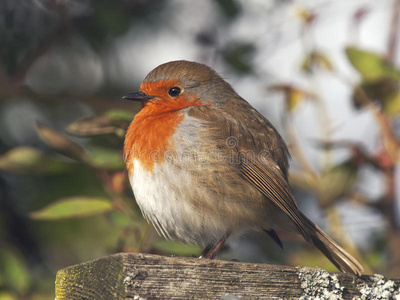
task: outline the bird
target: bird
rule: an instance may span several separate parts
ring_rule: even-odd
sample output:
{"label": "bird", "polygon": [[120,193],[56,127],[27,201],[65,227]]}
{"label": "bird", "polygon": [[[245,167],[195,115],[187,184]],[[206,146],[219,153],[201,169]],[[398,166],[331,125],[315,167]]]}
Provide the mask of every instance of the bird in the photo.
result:
{"label": "bird", "polygon": [[196,244],[205,248],[199,258],[214,258],[228,238],[240,236],[251,230],[266,232],[282,249],[282,243],[276,231],[281,230],[300,234],[304,240],[318,248],[340,271],[360,276],[363,269],[360,263],[334,241],[299,210],[288,181],[289,153],[286,143],[272,124],[236,92],[216,71],[204,64],[182,60],[160,64],[146,76],[137,92],[126,94],[123,99],[140,102],[141,108],[127,128],[124,143],[124,158],[135,199],[144,217],[153,224],[157,232],[166,238]]}

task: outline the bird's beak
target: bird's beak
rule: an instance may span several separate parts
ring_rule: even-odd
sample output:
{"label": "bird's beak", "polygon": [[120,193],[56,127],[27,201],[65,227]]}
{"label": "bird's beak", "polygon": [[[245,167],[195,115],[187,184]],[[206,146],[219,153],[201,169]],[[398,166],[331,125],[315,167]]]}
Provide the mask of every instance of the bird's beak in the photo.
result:
{"label": "bird's beak", "polygon": [[135,101],[146,102],[154,98],[154,96],[149,96],[147,95],[143,92],[139,91],[139,92],[130,93],[123,96],[122,99],[130,100]]}

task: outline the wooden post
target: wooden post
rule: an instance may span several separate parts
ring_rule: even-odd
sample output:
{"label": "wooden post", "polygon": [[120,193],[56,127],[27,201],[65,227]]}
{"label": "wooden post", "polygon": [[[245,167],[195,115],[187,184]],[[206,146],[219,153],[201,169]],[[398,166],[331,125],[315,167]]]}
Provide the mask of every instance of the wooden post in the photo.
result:
{"label": "wooden post", "polygon": [[381,275],[365,275],[360,278],[347,274],[327,272],[323,270],[305,267],[297,268],[285,266],[190,258],[168,257],[146,254],[137,254],[121,253],[66,268],[59,271],[56,278],[56,300],[85,299],[192,299],[317,299],[369,299],[400,299],[400,279],[387,280]]}

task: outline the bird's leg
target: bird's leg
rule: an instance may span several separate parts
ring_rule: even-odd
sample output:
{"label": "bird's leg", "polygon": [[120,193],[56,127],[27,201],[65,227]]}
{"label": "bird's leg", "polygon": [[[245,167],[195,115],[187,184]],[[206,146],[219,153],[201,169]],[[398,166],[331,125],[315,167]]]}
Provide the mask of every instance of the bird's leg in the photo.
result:
{"label": "bird's leg", "polygon": [[205,258],[210,251],[213,246],[213,243],[209,243],[211,244],[208,244],[200,255],[199,258]]}
{"label": "bird's leg", "polygon": [[210,254],[209,252],[212,248],[212,244],[207,245],[206,249],[205,249],[200,257],[200,258],[204,257],[208,259],[212,259],[215,258],[215,257],[226,241],[231,233],[230,229],[229,231],[227,231],[216,245],[212,250]]}

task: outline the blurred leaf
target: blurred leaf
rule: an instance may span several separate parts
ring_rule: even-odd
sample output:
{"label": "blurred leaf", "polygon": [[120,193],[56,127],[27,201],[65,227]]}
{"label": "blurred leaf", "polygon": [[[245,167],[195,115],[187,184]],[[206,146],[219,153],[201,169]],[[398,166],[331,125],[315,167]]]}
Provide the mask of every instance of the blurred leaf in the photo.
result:
{"label": "blurred leaf", "polygon": [[297,17],[307,25],[308,25],[312,24],[315,20],[317,15],[313,12],[310,10],[302,8],[298,8],[297,11]]}
{"label": "blurred leaf", "polygon": [[133,118],[132,112],[123,110],[118,110],[114,109],[116,110],[110,110],[105,113],[105,114],[111,121],[116,122],[131,122]]}
{"label": "blurred leaf", "polygon": [[16,295],[6,291],[2,292],[0,292],[0,300],[16,300],[19,298]]}
{"label": "blurred leaf", "polygon": [[302,102],[305,97],[305,95],[302,90],[296,89],[290,89],[290,90],[287,95],[287,102],[286,100],[287,109],[290,113],[291,112]]}
{"label": "blurred leaf", "polygon": [[125,169],[123,171],[115,172],[112,174],[111,181],[111,185],[113,190],[118,193],[121,194],[125,193],[126,191],[129,187],[129,179],[128,174]]}
{"label": "blurred leaf", "polygon": [[374,53],[362,50],[352,47],[348,47],[346,50],[346,54],[348,58],[351,63],[361,74],[365,80],[374,80],[378,79],[384,75],[383,64],[381,57]]}
{"label": "blurred leaf", "polygon": [[41,291],[37,292],[33,292],[30,296],[29,300],[45,300],[45,299],[49,300],[53,300],[54,298],[54,290],[53,292],[49,291],[45,292],[40,292]]}
{"label": "blurred leaf", "polygon": [[364,20],[366,16],[370,13],[370,9],[367,7],[362,7],[358,9],[357,9],[353,15],[352,20],[353,18],[353,22],[358,25],[359,24]]}
{"label": "blurred leaf", "polygon": [[130,26],[132,21],[131,16],[124,11],[124,7],[121,5],[115,5],[114,3],[107,1],[96,1],[102,5],[98,5],[96,11],[94,15],[94,25],[98,32],[106,33],[108,36],[113,35],[111,36],[119,35],[123,33],[128,30]]}
{"label": "blurred leaf", "polygon": [[64,219],[85,217],[97,215],[107,212],[112,210],[112,203],[107,199],[103,198],[99,198],[84,196],[77,196],[75,197],[65,198],[58,200],[43,208],[37,211],[29,213],[31,218],[37,220],[59,220]]}
{"label": "blurred leaf", "polygon": [[371,103],[371,101],[367,94],[366,93],[360,85],[358,85],[354,87],[352,96],[352,100],[353,104],[356,109],[360,109],[367,105]]}
{"label": "blurred leaf", "polygon": [[51,148],[55,151],[65,156],[80,162],[88,163],[88,155],[85,149],[64,135],[42,124],[37,123],[37,128],[40,138]]}
{"label": "blurred leaf", "polygon": [[70,164],[60,161],[54,159],[47,156],[41,151],[35,148],[31,147],[18,147],[12,149],[6,153],[0,156],[0,170],[13,173],[24,174],[48,174],[65,172],[71,168]]}
{"label": "blurred leaf", "polygon": [[317,193],[320,203],[322,207],[327,207],[339,198],[344,196],[348,194],[352,189],[357,179],[358,172],[358,168],[350,161],[346,161],[342,163],[333,167],[323,174],[319,182],[318,187]]}
{"label": "blurred leaf", "polygon": [[[367,105],[372,101],[379,102],[380,106],[384,106],[386,102],[392,100],[394,96],[398,93],[399,89],[399,81],[392,78],[392,77],[385,75],[374,81],[362,81],[361,85],[355,87],[353,91],[352,99],[354,105],[356,109],[362,108]],[[390,110],[393,111],[394,110],[392,105],[396,105],[396,103],[386,103],[391,106]]]}
{"label": "blurred leaf", "polygon": [[325,150],[340,149],[354,147],[358,144],[351,140],[342,139],[340,140],[331,140],[317,139],[313,141],[316,147],[318,147],[320,149]]}
{"label": "blurred leaf", "polygon": [[318,251],[307,246],[307,249],[297,249],[291,252],[287,263],[291,265],[303,265],[315,268],[316,267],[332,272],[336,272],[338,271],[336,267],[323,255]]}
{"label": "blurred leaf", "polygon": [[373,81],[378,80],[384,76],[388,76],[396,80],[400,80],[400,72],[396,69],[387,64],[382,57],[372,52],[367,51],[355,48],[356,47],[346,47],[346,54],[350,62],[353,66],[361,75],[365,81]]}
{"label": "blurred leaf", "polygon": [[142,217],[141,218],[138,212],[138,218],[133,218],[128,215],[125,213],[117,211],[113,211],[110,213],[110,217],[114,225],[118,227],[135,227],[142,226],[145,221]]}
{"label": "blurred leaf", "polygon": [[317,190],[317,186],[318,182],[315,177],[305,172],[299,172],[292,170],[290,170],[290,175],[289,177],[291,186],[295,186],[299,188],[309,190],[314,192]]}
{"label": "blurred leaf", "polygon": [[231,44],[223,51],[222,55],[227,64],[231,66],[236,73],[245,74],[253,72],[253,67],[251,63],[256,49],[254,45],[250,43],[242,42],[236,42]]}
{"label": "blurred leaf", "polygon": [[93,117],[89,117],[78,120],[74,122],[68,126],[67,131],[69,133],[80,136],[92,136],[108,134],[116,134],[117,136],[124,137],[125,133],[125,129],[133,119],[133,115],[131,112],[120,110],[110,110],[98,116]]}
{"label": "blurred leaf", "polygon": [[201,46],[210,47],[214,47],[217,45],[217,41],[216,32],[212,30],[202,30],[196,34],[195,39],[196,43],[200,45]]}
{"label": "blurred leaf", "polygon": [[333,66],[329,58],[324,54],[318,51],[313,51],[309,53],[308,53],[306,57],[304,59],[301,65],[301,69],[302,71],[307,73],[311,73],[314,67],[317,67],[326,70],[331,71],[333,70]]}
{"label": "blurred leaf", "polygon": [[3,246],[0,250],[0,272],[4,273],[4,278],[6,285],[12,289],[21,293],[26,292],[30,284],[30,278],[28,270],[25,264],[22,256],[15,249],[11,249]]}
{"label": "blurred leaf", "polygon": [[199,247],[195,245],[191,244],[186,244],[179,242],[175,242],[170,240],[160,239],[153,243],[152,246],[154,248],[158,251],[165,254],[172,254],[180,256],[190,256],[195,255],[197,256],[201,254],[202,249]]}
{"label": "blurred leaf", "polygon": [[100,117],[89,117],[74,122],[67,127],[67,132],[74,135],[81,136],[85,137],[90,136],[109,134],[116,133],[117,127],[110,124],[106,118]]}
{"label": "blurred leaf", "polygon": [[396,80],[388,76],[384,76],[375,81],[363,81],[361,85],[361,86],[367,95],[371,100],[377,101],[380,103],[382,103],[386,97],[390,96],[397,92],[399,88],[399,84],[398,80]]}
{"label": "blurred leaf", "polygon": [[126,214],[121,212],[115,211],[114,211],[110,213],[110,217],[114,225],[118,226],[119,227],[127,227],[131,225],[131,218]]}
{"label": "blurred leaf", "polygon": [[239,6],[238,1],[232,0],[214,0],[221,8],[225,15],[231,19],[233,19],[238,16],[241,11],[241,7]]}
{"label": "blurred leaf", "polygon": [[[92,8],[90,9],[90,13],[86,18],[81,18],[80,22],[74,22],[75,26],[79,26],[79,32],[85,36],[87,40],[91,41],[93,45],[101,45],[108,39],[113,36],[119,35],[128,30],[134,17],[132,12],[129,11],[123,4],[123,2],[116,3],[108,1],[98,1],[91,3]],[[124,1],[128,3],[131,2],[138,2],[136,1]]]}
{"label": "blurred leaf", "polygon": [[400,114],[400,92],[396,93],[396,94],[386,97],[386,99],[384,100],[382,108],[384,112],[388,113],[388,114],[393,116],[394,115]]}
{"label": "blurred leaf", "polygon": [[[365,254],[365,260],[372,269],[376,271],[377,270],[381,267],[385,265],[385,256],[381,254],[383,253],[381,251],[377,251],[375,248],[375,251],[372,251]],[[384,246],[384,247],[386,251],[386,246]],[[384,244],[386,243],[384,242],[383,242]]]}
{"label": "blurred leaf", "polygon": [[288,112],[293,112],[305,99],[309,98],[314,99],[316,96],[312,93],[305,90],[292,85],[284,84],[277,84],[273,85],[271,85],[268,89],[272,91],[277,91],[285,93],[286,108]]}
{"label": "blurred leaf", "polygon": [[124,170],[125,168],[125,163],[122,156],[121,150],[108,149],[104,148],[93,148],[89,153],[91,161],[91,165],[95,166],[102,169],[111,170]]}

